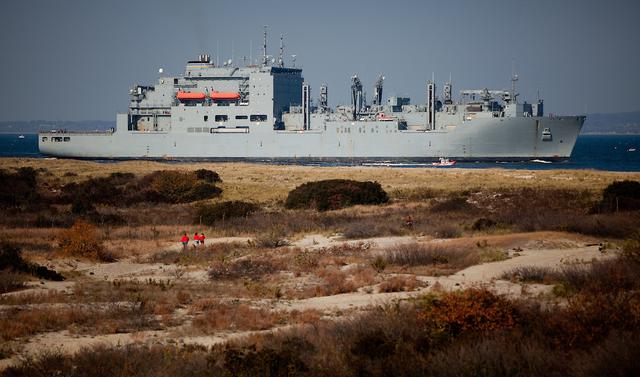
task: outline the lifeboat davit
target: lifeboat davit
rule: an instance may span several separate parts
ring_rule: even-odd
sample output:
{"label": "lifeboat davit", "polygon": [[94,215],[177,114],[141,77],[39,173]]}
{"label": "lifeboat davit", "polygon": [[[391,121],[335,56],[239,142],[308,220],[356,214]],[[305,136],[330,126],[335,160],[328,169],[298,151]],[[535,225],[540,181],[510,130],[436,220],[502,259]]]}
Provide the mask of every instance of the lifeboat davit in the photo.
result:
{"label": "lifeboat davit", "polygon": [[240,94],[236,92],[220,92],[212,91],[214,92],[210,93],[210,98],[213,100],[239,100],[240,98]]}
{"label": "lifeboat davit", "polygon": [[179,91],[175,97],[179,100],[204,100],[206,97],[204,93],[200,92],[189,92]]}

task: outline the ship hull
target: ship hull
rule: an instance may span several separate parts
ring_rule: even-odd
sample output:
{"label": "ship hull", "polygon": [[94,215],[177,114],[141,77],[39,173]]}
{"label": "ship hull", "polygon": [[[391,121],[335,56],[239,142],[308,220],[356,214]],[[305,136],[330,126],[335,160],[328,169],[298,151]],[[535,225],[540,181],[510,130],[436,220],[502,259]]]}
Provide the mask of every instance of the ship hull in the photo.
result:
{"label": "ship hull", "polygon": [[[182,132],[175,130],[164,132],[142,132],[128,131],[119,125],[115,132],[103,133],[73,133],[57,134],[43,133],[39,135],[39,147],[42,154],[59,157],[98,159],[179,159],[191,160],[202,159],[212,160],[341,161],[364,161],[387,160],[431,161],[443,156],[461,161],[511,161],[533,159],[564,160],[569,159],[585,117],[520,117],[515,118],[485,118],[442,127],[434,131],[399,130],[395,122],[327,122],[306,131],[275,131],[265,125],[248,125],[246,129],[240,129],[230,132]],[[53,138],[62,139],[54,143]]]}

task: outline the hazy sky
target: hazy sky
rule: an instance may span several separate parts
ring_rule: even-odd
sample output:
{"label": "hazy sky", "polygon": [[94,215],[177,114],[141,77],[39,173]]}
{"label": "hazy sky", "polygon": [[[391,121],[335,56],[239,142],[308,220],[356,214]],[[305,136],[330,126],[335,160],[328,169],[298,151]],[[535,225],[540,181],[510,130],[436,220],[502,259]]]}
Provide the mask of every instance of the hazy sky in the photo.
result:
{"label": "hazy sky", "polygon": [[452,74],[455,93],[464,88],[508,88],[513,61],[520,77],[519,88],[523,99],[535,100],[538,88],[547,112],[567,114],[640,110],[636,92],[640,87],[640,1],[497,0],[493,1],[325,0],[312,1],[119,0],[102,1],[80,0],[5,0],[0,7],[0,120],[54,120],[115,119],[115,113],[127,111],[129,87],[135,83],[150,84],[156,80],[160,66],[170,74],[182,74],[186,61],[205,51],[241,63],[243,55],[249,57],[251,41],[254,60],[260,53],[262,25],[269,25],[269,52],[276,55],[279,35],[284,33],[287,63],[295,53],[306,80],[310,82],[315,98],[321,83],[328,83],[330,105],[349,102],[349,77],[356,73],[362,78],[370,101],[373,81],[381,71],[386,76],[384,95],[410,95],[413,103],[424,102],[425,83],[434,71],[440,94],[443,81]]}

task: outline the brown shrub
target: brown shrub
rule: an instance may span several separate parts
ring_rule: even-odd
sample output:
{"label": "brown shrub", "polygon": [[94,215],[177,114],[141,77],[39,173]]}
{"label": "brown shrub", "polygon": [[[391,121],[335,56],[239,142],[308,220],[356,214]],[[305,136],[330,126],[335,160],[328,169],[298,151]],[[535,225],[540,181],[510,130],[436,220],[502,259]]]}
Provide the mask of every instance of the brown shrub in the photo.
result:
{"label": "brown shrub", "polygon": [[433,352],[428,359],[428,370],[425,376],[451,377],[458,376],[563,376],[569,375],[569,366],[564,356],[533,341],[512,336],[497,335],[491,337],[457,342],[437,352]]}
{"label": "brown shrub", "polygon": [[288,240],[286,240],[286,230],[283,228],[278,226],[274,226],[261,233],[256,237],[254,241],[257,246],[267,248],[276,248],[289,245],[290,244]]}
{"label": "brown shrub", "polygon": [[269,259],[261,259],[254,258],[250,259],[242,259],[231,261],[222,261],[218,260],[213,262],[208,272],[209,278],[213,280],[244,278],[254,279],[258,279],[265,275],[271,274],[278,271],[278,266]]}
{"label": "brown shrub", "polygon": [[623,243],[623,254],[622,252],[623,257],[632,261],[635,263],[640,263],[640,229],[631,234],[629,238]]}
{"label": "brown shrub", "polygon": [[279,312],[261,308],[254,308],[245,304],[230,304],[219,302],[214,303],[207,303],[207,307],[202,314],[196,316],[191,323],[193,327],[205,333],[214,333],[221,330],[264,330],[272,327],[284,321],[283,315]]}
{"label": "brown shrub", "polygon": [[420,284],[414,275],[409,276],[395,276],[382,282],[379,287],[380,292],[391,292],[412,291],[416,289]]}
{"label": "brown shrub", "polygon": [[511,328],[516,325],[517,315],[516,309],[509,301],[483,289],[468,289],[460,292],[445,293],[439,298],[427,298],[427,303],[419,315],[419,319],[424,323],[434,327],[437,332],[442,332],[454,337],[468,331],[474,331],[485,332]]}
{"label": "brown shrub", "polygon": [[357,288],[354,282],[350,280],[348,274],[335,268],[328,267],[320,270],[317,275],[323,279],[323,283],[316,287],[316,296],[325,296],[346,293],[355,291]]}
{"label": "brown shrub", "polygon": [[468,202],[468,198],[465,196],[459,195],[455,195],[437,202],[431,207],[431,211],[436,212],[466,212],[474,210],[476,208]]}
{"label": "brown shrub", "polygon": [[58,244],[63,254],[70,256],[108,262],[112,262],[113,258],[105,251],[99,238],[99,233],[97,228],[93,225],[83,220],[78,220],[70,228],[61,230],[57,237]]}
{"label": "brown shrub", "polygon": [[628,292],[623,291],[613,294],[600,294],[582,293],[571,298],[567,307],[553,311],[545,320],[544,332],[547,337],[551,338],[557,347],[580,348],[587,348],[607,336],[612,330],[625,331],[635,331],[640,325],[640,293],[636,291]]}
{"label": "brown shrub", "polygon": [[449,248],[434,244],[424,245],[416,243],[409,244],[402,244],[395,246],[387,251],[384,255],[388,263],[398,265],[414,266],[419,265],[430,265],[445,264],[449,263],[449,255],[453,253]]}
{"label": "brown shrub", "polygon": [[426,244],[413,243],[398,245],[386,250],[383,256],[384,260],[389,264],[404,266],[429,266],[446,269],[460,269],[483,262],[482,261],[482,254],[476,250],[469,247],[448,245],[444,243],[432,243]]}
{"label": "brown shrub", "polygon": [[13,291],[18,290],[24,287],[24,283],[26,279],[21,275],[8,270],[0,270],[0,293],[5,293]]}

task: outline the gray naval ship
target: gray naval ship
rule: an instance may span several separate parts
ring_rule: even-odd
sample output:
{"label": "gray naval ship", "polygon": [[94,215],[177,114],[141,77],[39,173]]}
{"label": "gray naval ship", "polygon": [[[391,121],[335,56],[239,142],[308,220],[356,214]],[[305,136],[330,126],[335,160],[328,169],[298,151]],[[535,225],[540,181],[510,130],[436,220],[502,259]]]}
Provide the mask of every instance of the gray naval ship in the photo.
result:
{"label": "gray naval ship", "polygon": [[383,75],[373,85],[373,97],[369,105],[359,76],[351,76],[351,103],[331,109],[328,105],[328,87],[322,84],[317,101],[312,101],[311,86],[303,80],[302,69],[285,66],[282,39],[278,58],[267,55],[267,38],[265,27],[261,64],[247,64],[239,68],[231,60],[217,66],[206,53],[187,63],[184,74],[172,77],[161,74],[155,86],[136,85],[130,91],[131,100],[127,113],[117,114],[116,127],[106,132],[39,133],[39,148],[42,154],[63,157],[103,159],[128,159],[315,160],[392,160],[427,161],[445,157],[465,161],[489,160],[504,161],[537,159],[564,160],[569,159],[585,116],[544,116],[542,99],[531,103],[518,101],[515,85],[518,77],[513,74],[511,90],[461,90],[459,100],[454,101],[451,81],[444,83],[441,97],[436,93],[436,84],[432,79],[426,83],[426,101],[415,105],[406,97],[390,97],[383,101]]}

